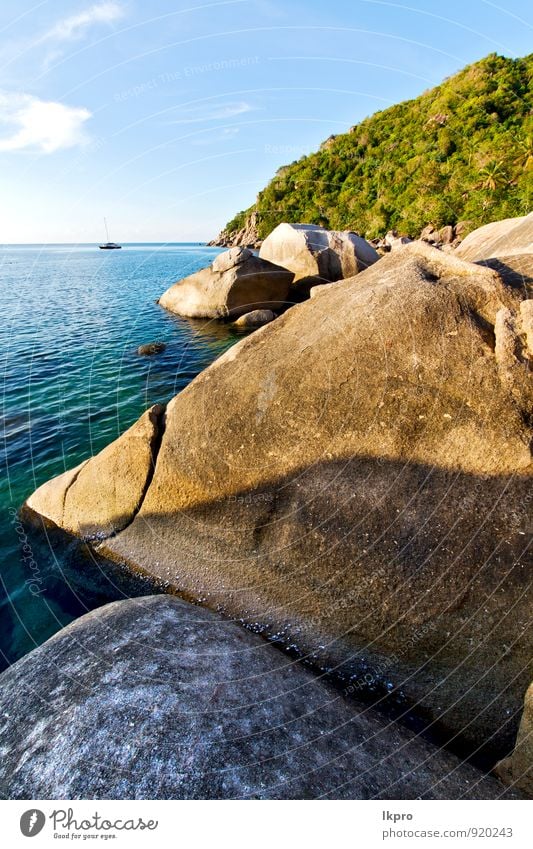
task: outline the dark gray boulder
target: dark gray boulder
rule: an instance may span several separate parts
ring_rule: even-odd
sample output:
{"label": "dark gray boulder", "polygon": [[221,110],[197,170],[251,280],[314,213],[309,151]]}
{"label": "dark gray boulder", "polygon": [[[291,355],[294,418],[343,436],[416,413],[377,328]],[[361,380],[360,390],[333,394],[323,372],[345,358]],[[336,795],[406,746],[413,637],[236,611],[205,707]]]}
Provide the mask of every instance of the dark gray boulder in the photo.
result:
{"label": "dark gray boulder", "polygon": [[160,595],[113,603],[83,616],[2,674],[0,678],[0,789],[4,798],[60,799],[97,798],[273,798],[490,799],[513,795],[512,790],[373,711],[349,701],[295,661],[232,621],[173,597]]}

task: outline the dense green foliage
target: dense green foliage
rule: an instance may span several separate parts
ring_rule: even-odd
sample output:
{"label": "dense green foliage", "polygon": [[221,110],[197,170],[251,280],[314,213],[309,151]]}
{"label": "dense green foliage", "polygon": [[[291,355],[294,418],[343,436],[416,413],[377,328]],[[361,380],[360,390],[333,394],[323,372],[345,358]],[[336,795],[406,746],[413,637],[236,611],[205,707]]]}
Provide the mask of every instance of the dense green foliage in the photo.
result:
{"label": "dense green foliage", "polygon": [[320,150],[280,169],[250,210],[238,214],[226,227],[233,231],[243,226],[247,214],[256,209],[259,214],[259,235],[262,239],[281,221],[315,223],[334,229],[352,229],[372,239],[392,228],[416,236],[428,222],[436,226],[467,220],[475,227],[493,220],[520,215],[530,212],[533,181],[533,101],[531,87],[533,55],[515,60],[492,54],[418,97],[374,114],[351,129],[349,133],[329,138]]}

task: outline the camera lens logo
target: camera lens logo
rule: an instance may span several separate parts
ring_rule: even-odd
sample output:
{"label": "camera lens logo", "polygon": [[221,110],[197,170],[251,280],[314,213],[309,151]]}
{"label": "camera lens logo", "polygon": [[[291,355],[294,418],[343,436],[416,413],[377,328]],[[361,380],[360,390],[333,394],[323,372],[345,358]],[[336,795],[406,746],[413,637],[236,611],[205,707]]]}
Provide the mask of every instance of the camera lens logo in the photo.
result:
{"label": "camera lens logo", "polygon": [[20,828],[23,835],[27,837],[33,837],[40,833],[44,826],[46,821],[45,813],[37,809],[31,809],[22,814],[20,821]]}

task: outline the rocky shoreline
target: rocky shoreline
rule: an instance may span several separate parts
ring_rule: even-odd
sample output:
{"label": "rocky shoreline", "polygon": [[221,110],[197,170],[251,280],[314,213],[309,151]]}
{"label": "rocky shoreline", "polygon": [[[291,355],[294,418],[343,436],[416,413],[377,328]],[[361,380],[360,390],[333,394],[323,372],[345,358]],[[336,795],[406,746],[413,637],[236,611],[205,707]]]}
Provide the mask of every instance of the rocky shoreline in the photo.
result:
{"label": "rocky shoreline", "polygon": [[[51,526],[88,546],[101,563],[122,564],[202,607],[159,597],[122,602],[87,615],[2,674],[6,695],[15,700],[25,676],[39,682],[39,696],[6,719],[1,737],[9,742],[2,780],[5,794],[51,794],[55,798],[145,798],[150,791],[166,798],[492,798],[531,792],[531,697],[527,700],[516,751],[512,756],[525,694],[533,677],[528,535],[531,531],[533,307],[533,214],[481,227],[461,240],[461,230],[430,231],[414,243],[392,233],[387,244],[374,246],[355,235],[304,225],[281,224],[263,243],[258,257],[242,246],[220,255],[209,268],[173,285],[160,299],[160,305],[181,315],[235,321],[268,309],[271,315],[248,320],[251,327],[266,324],[237,343],[168,404],[154,406],[104,451],[35,491],[22,510],[34,526]],[[387,723],[358,699],[390,694],[444,741],[497,768],[498,780],[455,760],[449,751],[412,736],[399,722]],[[251,741],[233,748],[215,724],[190,720],[186,728],[173,725],[169,716],[195,707],[228,711],[248,703],[248,688],[266,688],[255,713],[233,717],[230,733]],[[30,720],[48,725],[46,759],[29,775],[25,753],[38,743],[24,737]],[[58,655],[91,684],[67,693],[64,673],[50,680]],[[83,772],[83,756],[99,759],[126,759],[122,773]],[[153,771],[191,748],[191,740],[202,740],[199,752],[186,755],[158,786]],[[242,622],[313,668],[311,672],[233,622]],[[79,753],[80,765],[69,779],[60,763],[66,746]],[[149,710],[133,710],[138,687],[160,713],[154,727]],[[327,725],[352,729],[344,735],[325,734],[324,747],[306,748]],[[315,692],[311,721],[295,691]],[[131,714],[130,754],[125,754],[119,731]],[[167,658],[139,657],[146,645],[171,651]],[[284,732],[274,744],[259,732],[273,723]],[[343,690],[329,690],[316,673],[333,674]],[[89,733],[93,711],[103,732],[94,741]],[[166,748],[160,731],[170,725],[173,743]],[[140,756],[140,741],[149,741],[154,753]],[[343,767],[323,768],[329,752]],[[282,693],[272,713],[267,692]],[[122,709],[113,716],[109,685]],[[218,661],[208,666],[201,659],[213,649]],[[251,763],[243,779],[234,763]],[[186,699],[181,681],[195,680]],[[220,682],[239,680],[233,692]],[[102,646],[93,660],[87,646]],[[353,746],[365,739],[355,759]]]}
{"label": "rocky shoreline", "polygon": [[[458,247],[462,240],[475,228],[471,221],[460,221],[455,224],[449,224],[437,228],[430,224],[423,228],[417,237],[406,233],[400,233],[396,230],[390,230],[381,238],[370,239],[368,243],[377,250],[384,253],[402,245],[418,240],[424,241],[437,247],[448,249]],[[214,239],[208,242],[208,246],[229,248],[236,247],[242,247],[259,250],[263,243],[258,231],[259,213],[254,210],[248,217],[243,228],[236,230],[223,229]]]}

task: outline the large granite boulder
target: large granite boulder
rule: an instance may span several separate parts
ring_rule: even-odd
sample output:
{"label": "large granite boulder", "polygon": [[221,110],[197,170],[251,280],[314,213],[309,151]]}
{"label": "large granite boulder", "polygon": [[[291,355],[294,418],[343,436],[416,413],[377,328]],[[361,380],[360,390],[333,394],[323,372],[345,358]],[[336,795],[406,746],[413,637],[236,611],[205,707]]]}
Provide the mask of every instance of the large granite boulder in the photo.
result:
{"label": "large granite boulder", "polygon": [[306,295],[311,286],[352,277],[378,260],[379,256],[375,249],[363,238],[352,232],[329,231],[317,225],[282,223],[275,228],[263,242],[259,254],[261,258],[285,267],[294,273],[293,289]]}
{"label": "large granite boulder", "polygon": [[[142,415],[138,421],[116,440],[101,451],[97,456],[62,474],[40,488],[35,495],[43,507],[43,514],[52,517],[55,523],[69,532],[85,539],[104,539],[118,532],[127,526],[138,511],[151,481],[164,427],[165,408],[161,405],[154,405]],[[115,481],[113,487],[108,486],[111,478]]]}
{"label": "large granite boulder", "polygon": [[444,750],[437,749],[394,722],[344,698],[303,667],[236,623],[172,597],[162,595],[110,604],[79,619],[0,676],[0,793],[3,798],[30,799],[303,799],[326,798],[353,799],[495,799],[516,794]]}
{"label": "large granite boulder", "polygon": [[490,223],[471,232],[457,248],[455,255],[467,260],[482,263],[497,270],[508,283],[530,294],[533,292],[533,212],[529,215]]}
{"label": "large granite boulder", "polygon": [[195,318],[235,318],[256,309],[281,309],[287,300],[293,274],[286,269],[258,257],[249,248],[235,247],[217,256],[211,265],[172,285],[159,299],[160,305],[172,312],[184,317]]}
{"label": "large granite boulder", "polygon": [[456,255],[471,261],[477,261],[503,255],[510,255],[524,253],[528,254],[533,253],[533,212],[526,216],[496,221],[483,226],[473,231],[465,238],[457,249]]}
{"label": "large granite boulder", "polygon": [[[298,305],[235,345],[167,405],[155,469],[141,503],[115,533],[115,519],[99,513],[100,537],[91,544],[100,557],[150,574],[187,596],[250,623],[345,680],[352,692],[391,693],[403,705],[415,705],[425,718],[467,746],[503,756],[514,741],[524,691],[533,676],[527,540],[531,527],[531,332],[531,304],[490,269],[462,261],[418,241],[388,255],[356,278],[320,288],[319,296]],[[94,486],[105,504],[119,481],[113,456],[91,459],[73,485],[68,477],[47,483],[28,500],[25,513],[39,523],[39,515],[80,536],[87,527],[94,539]],[[76,486],[71,514],[68,490]],[[120,439],[109,450],[122,452]]]}

